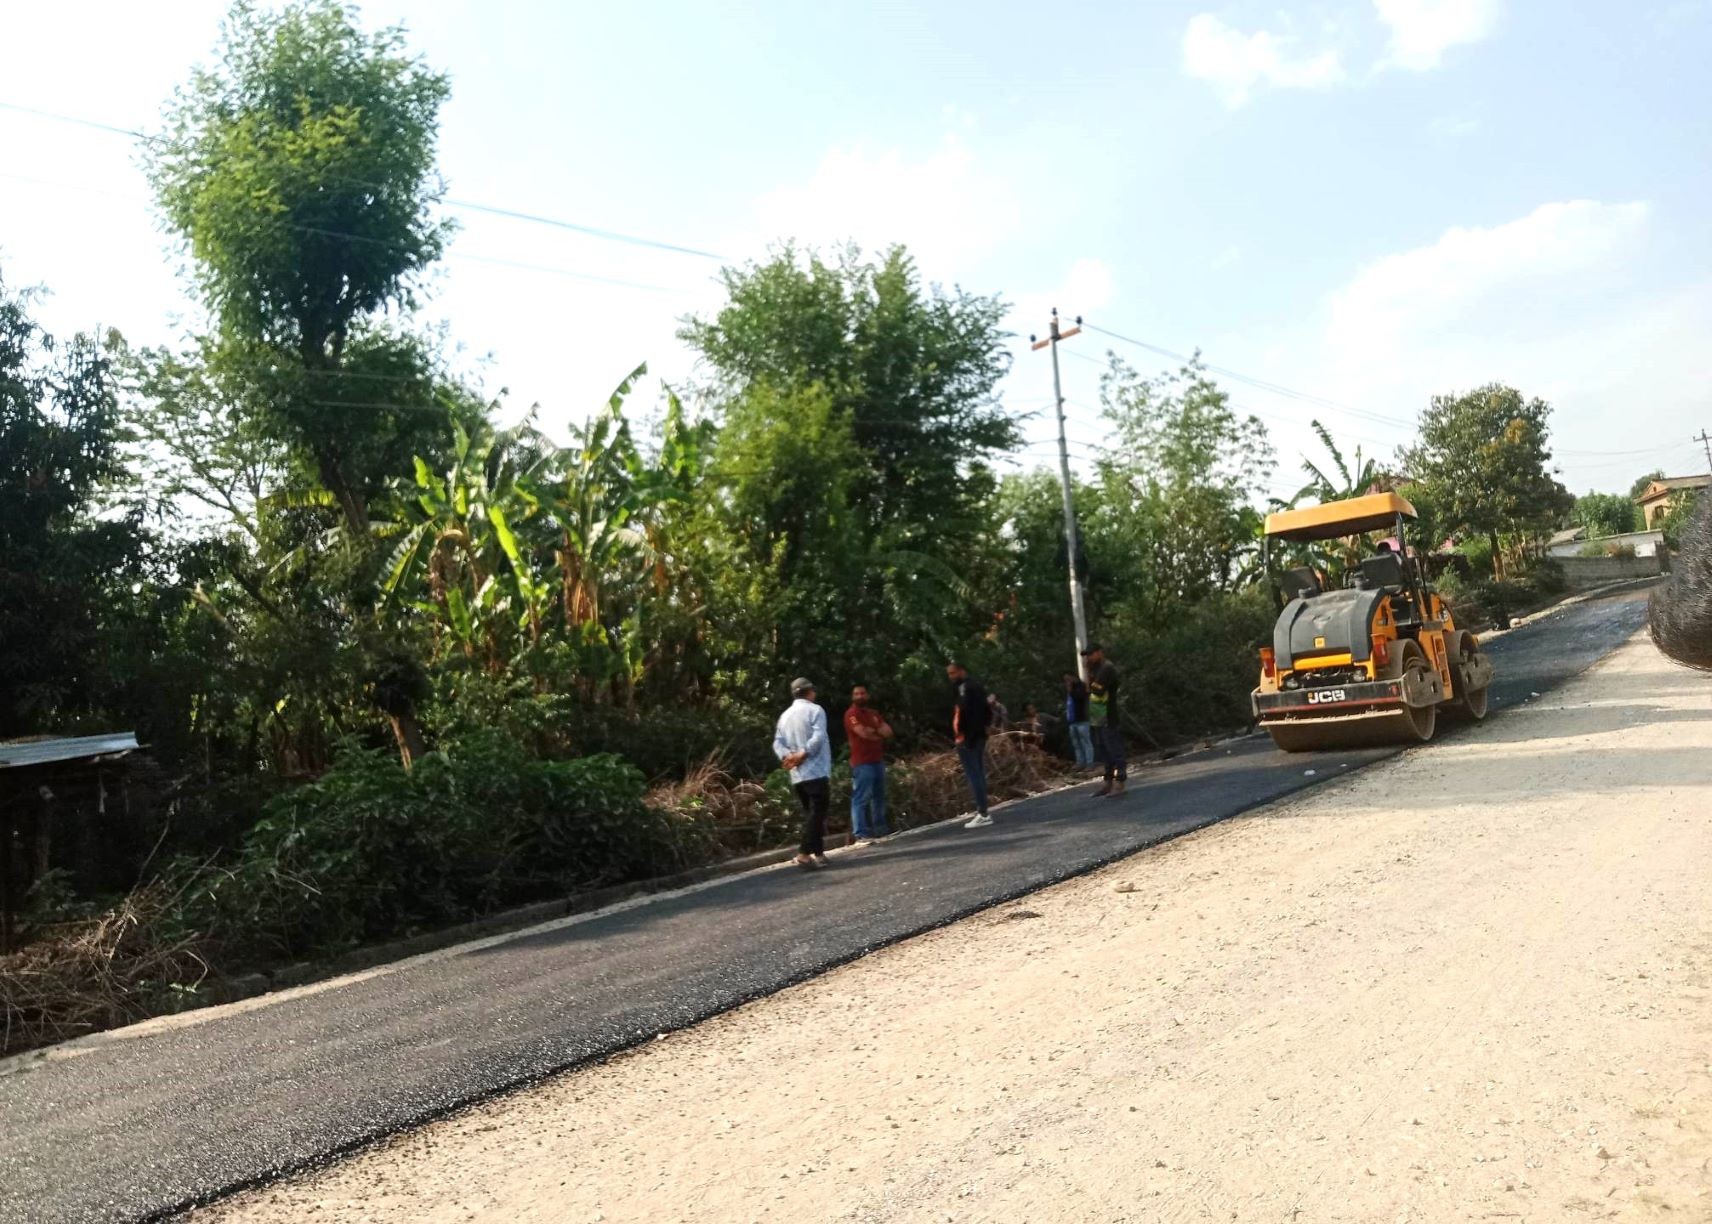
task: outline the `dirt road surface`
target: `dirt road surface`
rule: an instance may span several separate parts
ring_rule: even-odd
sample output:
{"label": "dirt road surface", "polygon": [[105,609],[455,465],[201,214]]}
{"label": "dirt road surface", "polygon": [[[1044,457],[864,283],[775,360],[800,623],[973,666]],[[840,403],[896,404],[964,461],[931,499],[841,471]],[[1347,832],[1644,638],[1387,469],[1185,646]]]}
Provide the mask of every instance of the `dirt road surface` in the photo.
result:
{"label": "dirt road surface", "polygon": [[1558,691],[1449,743],[1420,750],[862,960],[694,1028],[399,1137],[346,1162],[197,1213],[197,1221],[729,1220],[1194,1221],[1712,1220],[1712,679],[1676,670],[1639,639]]}

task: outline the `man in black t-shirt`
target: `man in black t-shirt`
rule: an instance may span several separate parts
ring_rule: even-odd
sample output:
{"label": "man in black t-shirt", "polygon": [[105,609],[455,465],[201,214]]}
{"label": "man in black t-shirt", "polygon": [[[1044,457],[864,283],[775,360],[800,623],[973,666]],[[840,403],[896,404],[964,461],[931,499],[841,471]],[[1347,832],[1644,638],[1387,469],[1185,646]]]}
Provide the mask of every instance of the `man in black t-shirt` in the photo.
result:
{"label": "man in black t-shirt", "polygon": [[953,731],[959,759],[969,784],[976,807],[976,815],[963,826],[969,829],[986,827],[993,823],[988,813],[988,799],[985,766],[985,748],[992,713],[985,688],[968,673],[961,663],[953,661],[947,665],[946,673],[953,687]]}
{"label": "man in black t-shirt", "polygon": [[1089,714],[1096,751],[1104,767],[1105,783],[1095,794],[1100,797],[1119,797],[1125,792],[1127,771],[1125,748],[1118,716],[1117,696],[1121,678],[1117,668],[1105,656],[1100,644],[1091,644],[1083,653],[1088,668]]}

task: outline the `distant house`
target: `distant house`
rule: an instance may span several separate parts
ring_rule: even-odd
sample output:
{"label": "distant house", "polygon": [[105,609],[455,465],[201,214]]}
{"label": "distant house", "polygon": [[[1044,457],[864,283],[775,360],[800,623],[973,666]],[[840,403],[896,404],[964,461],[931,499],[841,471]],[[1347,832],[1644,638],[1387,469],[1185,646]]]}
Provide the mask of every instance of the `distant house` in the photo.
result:
{"label": "distant house", "polygon": [[1697,492],[1712,485],[1712,474],[1653,480],[1635,499],[1642,512],[1644,527],[1653,529],[1668,512],[1678,495]]}

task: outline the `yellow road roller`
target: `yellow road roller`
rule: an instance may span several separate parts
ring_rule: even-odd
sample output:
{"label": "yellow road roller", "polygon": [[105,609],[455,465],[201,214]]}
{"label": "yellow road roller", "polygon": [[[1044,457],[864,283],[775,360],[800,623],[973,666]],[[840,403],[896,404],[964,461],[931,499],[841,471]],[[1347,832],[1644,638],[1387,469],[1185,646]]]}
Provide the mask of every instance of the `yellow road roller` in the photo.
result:
{"label": "yellow road roller", "polygon": [[1274,541],[1304,542],[1359,538],[1363,543],[1373,533],[1392,532],[1348,571],[1341,588],[1328,590],[1322,574],[1311,568],[1285,569],[1280,584],[1284,604],[1269,647],[1261,648],[1261,681],[1251,696],[1254,716],[1280,749],[1293,752],[1428,741],[1434,734],[1440,709],[1473,721],[1485,718],[1493,667],[1474,634],[1456,628],[1449,608],[1429,584],[1409,542],[1407,528],[1418,517],[1410,502],[1394,493],[1380,493],[1270,514],[1264,525],[1268,564]]}

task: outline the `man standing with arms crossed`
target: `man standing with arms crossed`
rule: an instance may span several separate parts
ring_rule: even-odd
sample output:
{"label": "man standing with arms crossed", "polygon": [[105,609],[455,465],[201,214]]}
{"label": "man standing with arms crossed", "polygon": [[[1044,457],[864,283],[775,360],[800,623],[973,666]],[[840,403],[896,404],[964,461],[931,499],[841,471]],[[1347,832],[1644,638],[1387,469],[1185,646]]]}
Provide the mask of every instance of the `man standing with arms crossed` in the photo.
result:
{"label": "man standing with arms crossed", "polygon": [[1103,787],[1095,793],[1096,797],[1120,797],[1125,791],[1127,776],[1125,747],[1118,717],[1117,695],[1121,678],[1117,668],[1104,657],[1103,647],[1092,642],[1083,653],[1088,668],[1089,718],[1099,760],[1103,763],[1105,776]]}
{"label": "man standing with arms crossed", "polygon": [[958,755],[976,806],[976,815],[963,826],[968,830],[990,826],[993,822],[988,813],[988,798],[985,765],[986,740],[992,714],[986,691],[980,683],[970,676],[961,663],[953,661],[945,669],[954,691],[953,730]]}
{"label": "man standing with arms crossed", "polygon": [[793,701],[778,721],[773,748],[782,766],[790,772],[793,788],[804,813],[804,828],[798,854],[793,861],[799,867],[814,869],[829,866],[824,853],[824,838],[830,791],[831,756],[825,711],[815,702],[815,686],[806,678],[799,677],[790,685]]}
{"label": "man standing with arms crossed", "polygon": [[851,704],[844,717],[844,725],[849,744],[852,770],[851,833],[853,842],[859,846],[870,846],[877,840],[888,836],[886,817],[886,780],[883,743],[893,737],[893,730],[880,714],[869,705],[869,693],[864,685],[856,685],[852,692]]}

